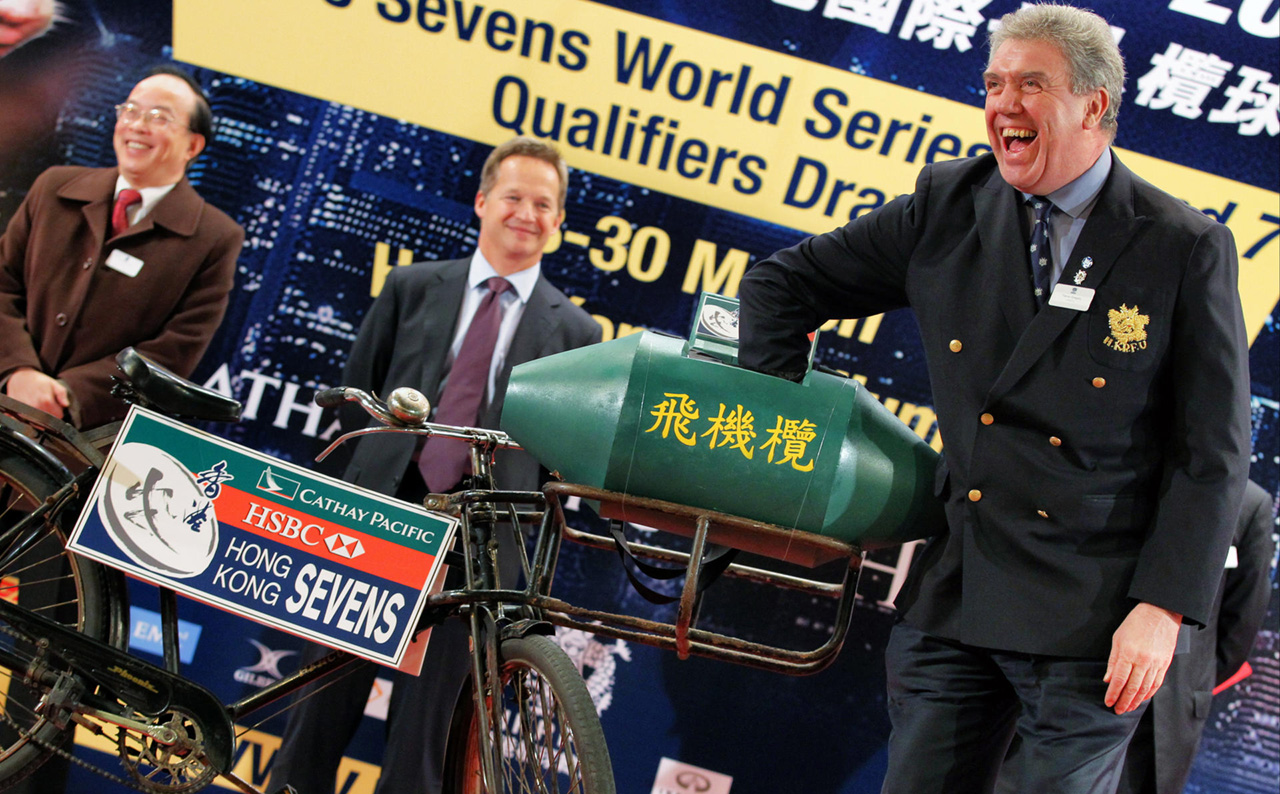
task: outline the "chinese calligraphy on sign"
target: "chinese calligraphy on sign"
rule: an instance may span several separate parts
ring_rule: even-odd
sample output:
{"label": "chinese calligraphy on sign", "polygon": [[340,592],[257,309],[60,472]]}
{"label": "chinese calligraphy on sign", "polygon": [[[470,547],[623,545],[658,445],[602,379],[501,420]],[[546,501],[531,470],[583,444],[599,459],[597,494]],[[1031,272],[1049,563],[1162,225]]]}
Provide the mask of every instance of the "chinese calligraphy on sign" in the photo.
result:
{"label": "chinese calligraphy on sign", "polygon": [[710,420],[712,427],[701,435],[705,437],[710,436],[709,446],[713,449],[726,446],[740,450],[747,459],[752,459],[755,448],[747,446],[756,436],[754,429],[754,415],[739,405],[726,417],[724,403],[720,403],[720,411],[718,416]]}
{"label": "chinese calligraphy on sign", "polygon": [[[1171,41],[1164,51],[1149,56],[1150,69],[1138,78],[1136,104],[1154,111],[1167,111],[1187,120],[1203,119],[1207,123],[1233,125],[1238,136],[1280,135],[1280,84],[1271,71],[1248,65],[1237,65],[1211,52],[1202,52]],[[820,7],[824,18],[869,29],[890,36],[898,19],[897,35],[900,39],[930,44],[934,49],[967,53],[982,30],[997,27],[1000,20],[985,16],[989,0],[786,0],[772,0],[776,4],[810,12]],[[1275,13],[1264,23],[1267,0],[1256,0],[1241,7],[1240,24],[1247,33],[1266,38],[1275,38]],[[1198,0],[1170,0],[1169,9],[1222,25],[1231,15],[1231,9]],[[1118,44],[1126,30],[1113,26],[1112,31]],[[1205,102],[1216,103],[1205,115]]]}
{"label": "chinese calligraphy on sign", "polygon": [[[754,442],[757,437],[754,413],[740,404],[732,408],[721,401],[717,415],[706,419],[707,429],[699,434],[690,424],[701,417],[696,401],[685,393],[663,393],[663,400],[651,406],[649,413],[655,420],[645,433],[658,432],[662,438],[671,438],[688,447],[696,447],[699,438],[707,439],[706,445],[709,450],[723,449],[736,450],[751,461],[757,448]],[[806,418],[790,419],[777,415],[775,426],[767,431],[768,438],[757,447],[765,452],[765,461],[777,465],[789,465],[795,470],[804,472],[813,471],[814,461],[808,445],[817,438],[817,426]]]}
{"label": "chinese calligraphy on sign", "polygon": [[782,449],[778,464],[791,463],[792,467],[800,471],[812,471],[814,463],[811,457],[807,463],[802,463],[801,459],[807,454],[807,445],[816,438],[815,425],[807,420],[786,420],[778,415],[776,426],[769,431],[771,437],[762,446],[769,450],[768,459],[772,463],[777,446],[781,443]]}
{"label": "chinese calligraphy on sign", "polygon": [[694,402],[687,395],[666,393],[667,400],[655,406],[651,414],[658,419],[646,432],[652,432],[661,426],[661,437],[666,438],[672,434],[681,443],[687,446],[695,446],[697,437],[689,429],[689,423],[699,417],[699,413]]}

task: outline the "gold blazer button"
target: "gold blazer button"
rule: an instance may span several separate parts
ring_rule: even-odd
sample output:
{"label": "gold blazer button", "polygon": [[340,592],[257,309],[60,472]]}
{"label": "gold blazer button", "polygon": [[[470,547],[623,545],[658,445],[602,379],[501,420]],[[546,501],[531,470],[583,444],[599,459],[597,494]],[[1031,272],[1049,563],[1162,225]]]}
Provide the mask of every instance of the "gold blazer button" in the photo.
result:
{"label": "gold blazer button", "polygon": [[985,425],[990,425],[994,423],[994,418],[992,414],[988,413],[983,413],[980,417],[981,423]]}
{"label": "gold blazer button", "polygon": [[1049,443],[1053,446],[1058,447],[1062,445],[1062,440],[1058,437],[1052,435],[1049,439]]}
{"label": "gold blazer button", "polygon": [[977,489],[973,489],[968,492],[968,499],[972,502],[977,502],[981,500],[982,496],[982,492]]}
{"label": "gold blazer button", "polygon": [[957,353],[961,351],[963,347],[961,341],[957,339],[952,339],[949,344],[949,348],[953,353]]}
{"label": "gold blazer button", "polygon": [[1103,388],[1106,384],[1105,378],[1099,377],[1095,377],[1092,381],[1092,385],[1096,388]]}

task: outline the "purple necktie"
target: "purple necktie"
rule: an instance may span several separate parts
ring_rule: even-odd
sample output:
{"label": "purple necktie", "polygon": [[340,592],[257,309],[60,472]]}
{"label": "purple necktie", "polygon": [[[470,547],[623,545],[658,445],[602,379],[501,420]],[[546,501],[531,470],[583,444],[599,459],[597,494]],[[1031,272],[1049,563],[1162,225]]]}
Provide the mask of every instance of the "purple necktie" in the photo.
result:
{"label": "purple necktie", "polygon": [[[434,421],[438,423],[457,426],[474,426],[478,420],[481,406],[486,395],[491,363],[503,316],[501,295],[512,287],[504,278],[494,277],[485,282],[489,290],[483,297],[471,321],[440,398]],[[460,440],[429,438],[419,458],[419,467],[424,481],[432,493],[443,493],[457,485],[470,468],[469,445]]]}

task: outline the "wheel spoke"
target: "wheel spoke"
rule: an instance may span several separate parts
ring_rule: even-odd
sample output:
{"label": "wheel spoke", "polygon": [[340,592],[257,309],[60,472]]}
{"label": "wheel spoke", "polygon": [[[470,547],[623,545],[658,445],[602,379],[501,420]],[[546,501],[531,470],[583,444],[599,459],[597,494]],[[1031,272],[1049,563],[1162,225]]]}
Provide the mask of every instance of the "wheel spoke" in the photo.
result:
{"label": "wheel spoke", "polygon": [[[100,639],[110,636],[101,569],[97,565],[65,551],[66,534],[75,514],[59,507],[23,525],[35,509],[64,486],[45,466],[34,464],[24,451],[5,444],[0,437],[0,598]],[[35,658],[37,640],[8,622],[0,622],[0,783],[0,788],[22,777],[68,739],[75,722],[69,722],[59,708],[48,708],[42,714],[34,711],[49,686],[27,680],[25,672]],[[42,652],[43,681],[54,681],[67,666],[54,654]]]}
{"label": "wheel spoke", "polygon": [[[478,735],[473,708],[469,719],[454,723],[457,729],[467,728],[465,741],[456,737],[455,747],[465,746],[466,752],[450,756],[449,794],[478,794],[477,773],[480,757],[496,745],[502,746],[501,775],[504,794],[615,794],[612,774],[596,710],[580,674],[562,650],[543,635],[503,641],[501,645],[501,682],[493,688],[502,715],[490,738]],[[584,746],[582,730],[587,732]]]}
{"label": "wheel spoke", "polygon": [[12,484],[6,481],[0,484],[0,522],[4,519],[16,503],[15,494],[15,490]]}

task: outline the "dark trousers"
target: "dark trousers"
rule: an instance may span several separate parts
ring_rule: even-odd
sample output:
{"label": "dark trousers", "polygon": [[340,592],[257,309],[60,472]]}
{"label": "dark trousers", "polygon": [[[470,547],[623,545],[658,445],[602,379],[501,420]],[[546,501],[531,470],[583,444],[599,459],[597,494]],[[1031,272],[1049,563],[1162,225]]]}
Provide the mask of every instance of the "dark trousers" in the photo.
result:
{"label": "dark trousers", "polygon": [[[1121,794],[1157,794],[1159,778],[1156,770],[1155,741],[1152,706],[1150,707],[1139,724],[1129,748],[1117,791]],[[1176,790],[1181,792],[1185,786],[1187,775],[1182,775]],[[1187,758],[1186,769],[1189,774],[1192,758]],[[1168,677],[1164,683],[1168,686]]]}
{"label": "dark trousers", "polygon": [[[1146,706],[1121,716],[1104,706],[1106,660],[1037,656],[983,649],[936,637],[901,622],[893,628],[886,654],[888,709],[892,725],[887,776],[881,794],[989,794],[994,791],[1046,794],[1110,794],[1116,790],[1128,743]],[[1006,752],[1015,735],[1017,750],[1005,761]]]}
{"label": "dark trousers", "polygon": [[[363,715],[371,686],[380,671],[393,680],[386,729],[386,744],[381,761],[381,775],[374,794],[440,794],[451,716],[471,669],[469,622],[455,617],[432,629],[420,676],[411,676],[370,663],[360,663],[360,669],[310,697],[311,687],[303,690],[291,711],[282,739],[282,744],[272,763],[271,791],[290,783],[301,794],[333,794],[338,767]],[[499,532],[503,582],[511,587],[519,572],[510,531]],[[427,490],[415,466],[411,466],[395,497],[420,503]],[[329,649],[313,645],[303,652],[303,664],[321,658]],[[460,570],[449,570],[445,589],[462,587],[465,579]]]}
{"label": "dark trousers", "polygon": [[[301,794],[333,794],[339,765],[361,719],[371,686],[379,673],[393,680],[377,794],[404,792],[435,794],[441,791],[445,748],[451,716],[469,669],[470,657],[467,651],[468,625],[457,619],[433,628],[421,676],[410,676],[370,663],[361,663],[356,671],[292,708],[280,748],[272,762],[271,791],[290,783]],[[311,644],[304,653],[304,664],[322,657],[329,649]]]}

